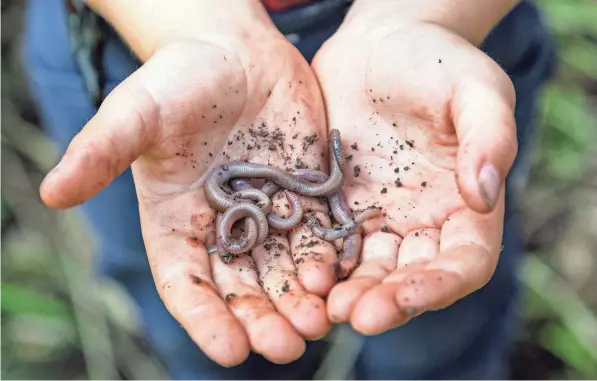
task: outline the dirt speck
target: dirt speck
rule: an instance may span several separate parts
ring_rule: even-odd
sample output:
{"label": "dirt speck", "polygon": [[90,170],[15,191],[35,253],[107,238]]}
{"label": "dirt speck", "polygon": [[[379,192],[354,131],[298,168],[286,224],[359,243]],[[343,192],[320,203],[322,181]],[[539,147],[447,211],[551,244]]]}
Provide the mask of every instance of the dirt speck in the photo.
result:
{"label": "dirt speck", "polygon": [[290,288],[289,284],[287,280],[285,280],[283,285],[282,286],[281,290],[283,293],[287,293],[288,292]]}

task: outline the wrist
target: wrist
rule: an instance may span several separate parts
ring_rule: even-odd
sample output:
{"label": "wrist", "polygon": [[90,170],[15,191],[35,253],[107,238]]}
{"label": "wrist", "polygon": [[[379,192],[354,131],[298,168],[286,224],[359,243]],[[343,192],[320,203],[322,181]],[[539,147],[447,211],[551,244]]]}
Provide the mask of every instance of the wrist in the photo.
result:
{"label": "wrist", "polygon": [[356,0],[347,17],[343,26],[360,34],[372,30],[381,35],[385,35],[409,25],[417,23],[429,23],[437,25],[452,31],[475,45],[479,45],[494,27],[505,15],[509,13],[520,0],[476,0],[472,2],[468,0]]}
{"label": "wrist", "polygon": [[87,4],[111,24],[138,57],[144,62],[165,45],[177,40],[198,40],[220,46],[223,48],[235,51],[243,48],[250,44],[266,44],[275,40],[279,33],[272,22],[259,0],[219,0],[215,2],[208,0],[178,0],[174,2],[163,2],[159,0],[85,0]]}

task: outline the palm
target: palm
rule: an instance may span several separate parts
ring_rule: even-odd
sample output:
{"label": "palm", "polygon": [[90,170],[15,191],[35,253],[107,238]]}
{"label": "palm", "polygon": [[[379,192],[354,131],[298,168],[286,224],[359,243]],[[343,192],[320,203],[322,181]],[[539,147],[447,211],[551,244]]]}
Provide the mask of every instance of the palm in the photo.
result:
{"label": "palm", "polygon": [[[329,313],[333,321],[351,321],[358,330],[367,333],[380,332],[405,322],[419,311],[443,307],[477,287],[478,280],[489,276],[496,262],[501,232],[501,206],[487,216],[474,213],[461,197],[457,182],[458,154],[460,141],[451,112],[455,91],[462,76],[463,65],[484,65],[487,58],[459,39],[433,27],[423,26],[393,33],[381,39],[366,35],[346,37],[340,34],[328,42],[316,58],[314,67],[320,81],[328,111],[329,128],[339,128],[343,136],[345,153],[351,158],[344,189],[348,203],[354,210],[373,205],[383,208],[383,215],[366,223],[361,265],[346,282],[335,287],[329,298]],[[462,274],[474,253],[478,264],[471,269],[477,274]]]}
{"label": "palm", "polygon": [[[80,177],[94,171],[100,179],[117,172],[127,158],[142,154],[132,165],[139,202],[142,228],[148,256],[158,291],[170,311],[208,355],[224,365],[242,362],[250,348],[276,362],[294,360],[305,350],[304,338],[316,338],[325,334],[330,327],[322,299],[315,294],[325,294],[334,282],[332,267],[321,263],[335,259],[334,246],[322,241],[316,249],[308,249],[302,241],[313,238],[307,227],[300,226],[288,234],[272,234],[265,243],[254,248],[251,256],[242,256],[226,264],[216,255],[208,256],[206,248],[215,243],[214,224],[215,213],[206,202],[202,184],[213,167],[232,161],[243,160],[286,168],[301,165],[326,167],[326,130],[321,97],[311,70],[295,48],[286,42],[281,42],[271,50],[259,53],[270,57],[239,56],[218,48],[192,43],[168,47],[158,53],[108,98],[88,129],[101,128],[104,118],[118,117],[122,127],[101,147],[83,134],[72,143],[68,151],[82,155],[108,157],[108,168],[85,168],[80,163],[74,178],[84,184]],[[49,181],[42,192],[50,200],[65,191]],[[325,215],[325,211],[319,203],[304,199],[304,206]],[[282,202],[275,211],[281,213],[285,207]],[[60,186],[70,182],[63,177]],[[69,171],[62,165],[59,173]],[[96,181],[93,186],[104,186]]]}

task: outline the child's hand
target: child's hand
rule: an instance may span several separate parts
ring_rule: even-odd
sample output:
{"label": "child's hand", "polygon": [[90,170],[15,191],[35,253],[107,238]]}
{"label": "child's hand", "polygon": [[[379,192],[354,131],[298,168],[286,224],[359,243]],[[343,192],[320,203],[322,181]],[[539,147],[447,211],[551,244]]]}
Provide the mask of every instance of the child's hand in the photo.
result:
{"label": "child's hand", "polygon": [[504,210],[504,182],[517,151],[514,115],[515,96],[512,83],[499,66],[462,37],[434,23],[419,22],[397,26],[374,24],[369,28],[353,29],[348,21],[343,30],[326,43],[315,59],[314,66],[326,103],[329,127],[341,130],[348,162],[344,191],[350,207],[359,210],[375,204],[383,208],[384,216],[366,223],[361,265],[348,280],[333,287],[328,300],[328,311],[332,322],[351,322],[355,329],[366,334],[380,333],[402,324],[421,312],[445,307],[483,286],[494,272],[500,251]]}
{"label": "child's hand", "polygon": [[[143,234],[149,260],[158,291],[169,310],[206,354],[222,365],[230,366],[243,362],[251,349],[274,362],[289,362],[301,356],[305,349],[305,339],[318,339],[331,328],[321,296],[327,293],[336,280],[330,264],[337,256],[333,246],[314,237],[306,226],[269,239],[269,250],[263,244],[256,247],[250,256],[237,257],[231,264],[224,264],[218,255],[208,256],[206,248],[214,244],[214,212],[206,202],[202,185],[209,170],[231,161],[244,160],[286,168],[300,164],[327,169],[326,130],[323,104],[317,83],[309,66],[296,49],[279,35],[268,40],[258,39],[238,43],[245,46],[235,51],[198,40],[174,41],[161,48],[149,61],[110,94],[97,114],[73,140],[61,163],[44,181],[40,194],[47,205],[57,208],[67,208],[86,201],[104,188],[131,164],[138,196]],[[322,219],[328,218],[326,207],[305,197],[302,205],[318,211]],[[312,248],[303,244],[305,240],[319,243]]]}

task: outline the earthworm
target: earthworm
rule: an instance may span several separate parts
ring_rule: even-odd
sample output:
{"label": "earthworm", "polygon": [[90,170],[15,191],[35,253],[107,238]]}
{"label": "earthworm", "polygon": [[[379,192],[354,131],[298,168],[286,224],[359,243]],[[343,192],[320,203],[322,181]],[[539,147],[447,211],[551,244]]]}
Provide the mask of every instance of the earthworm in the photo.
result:
{"label": "earthworm", "polygon": [[333,215],[336,221],[338,221],[341,225],[346,226],[352,226],[352,224],[355,224],[352,214],[341,191],[340,191],[328,197],[328,201]]}
{"label": "earthworm", "polygon": [[[311,229],[314,235],[320,238],[328,241],[346,237],[354,231],[358,224],[353,219],[352,214],[341,191],[340,190],[328,197],[328,202],[334,218],[341,226],[340,228],[331,228],[331,229],[316,225],[312,226]],[[328,175],[324,172],[313,170],[296,170],[293,175],[304,180],[316,182],[323,182],[328,179]]]}
{"label": "earthworm", "polygon": [[[291,215],[287,218],[278,217],[274,212],[269,212],[266,217],[270,227],[280,230],[287,231],[295,227],[301,220],[303,212],[302,204],[301,204],[299,196],[292,192],[288,191],[284,191],[286,197],[291,207]],[[281,188],[279,186],[269,181],[268,181],[260,188],[262,193],[270,197]],[[245,181],[234,184],[231,182],[233,189],[239,185],[243,187],[252,186],[247,182]],[[253,188],[244,188],[243,191],[245,191]],[[262,207],[262,211],[266,212]],[[271,200],[269,200],[271,205]]]}
{"label": "earthworm", "polygon": [[258,206],[265,215],[271,211],[272,203],[271,199],[265,193],[258,189],[252,188],[247,188],[238,191],[231,195],[237,200],[242,199],[247,199],[251,200],[256,201]]}
{"label": "earthworm", "polygon": [[349,236],[355,230],[358,225],[353,223],[352,225],[348,226],[342,226],[331,228],[327,228],[317,225],[311,226],[311,230],[313,234],[317,237],[327,241],[332,241]]}
{"label": "earthworm", "polygon": [[280,188],[279,186],[274,183],[270,181],[266,181],[262,187],[261,190],[263,193],[270,197],[272,197],[274,193],[276,193]]}
{"label": "earthworm", "polygon": [[270,227],[280,230],[287,231],[295,227],[300,221],[302,217],[303,211],[302,205],[299,198],[296,194],[289,191],[284,192],[291,208],[291,215],[287,218],[280,217],[271,212],[271,200],[268,198],[262,201],[262,194],[270,197],[280,189],[280,187],[271,181],[266,181],[260,191],[249,193],[251,190],[255,190],[247,179],[234,178],[230,182],[231,187],[242,197],[252,198],[261,203],[269,203],[269,209],[261,208],[264,213],[268,213],[266,217]]}
{"label": "earthworm", "polygon": [[206,198],[211,207],[219,211],[225,211],[236,203],[232,198],[223,191],[221,185],[233,178],[239,177],[252,178],[260,178],[268,180],[287,190],[292,191],[300,195],[307,196],[325,196],[333,194],[341,188],[344,177],[342,171],[343,158],[337,152],[341,153],[340,140],[340,134],[338,130],[332,130],[330,133],[329,147],[333,154],[330,154],[330,163],[331,173],[327,181],[323,183],[305,183],[289,173],[277,167],[273,167],[261,164],[238,162],[231,163],[227,165],[222,165],[219,169],[215,169],[205,183],[204,190]]}
{"label": "earthworm", "polygon": [[297,177],[302,180],[317,183],[323,183],[328,180],[329,176],[328,174],[322,171],[310,169],[297,169],[292,173]]}
{"label": "earthworm", "polygon": [[[268,232],[268,224],[264,214],[256,205],[248,203],[236,204],[231,207],[224,213],[221,221],[217,229],[217,238],[220,242],[223,248],[228,252],[236,255],[244,253],[251,250],[255,245],[261,243],[267,238]],[[234,223],[244,217],[248,217],[245,220],[245,232],[240,240],[231,239],[231,231]]]}
{"label": "earthworm", "polygon": [[[225,255],[227,253],[226,252],[220,241],[216,238],[216,244],[213,245],[208,248],[208,255],[217,254],[221,256]],[[223,214],[218,212],[216,216],[215,225],[216,232],[218,232],[222,220]]]}
{"label": "earthworm", "polygon": [[381,209],[380,209],[376,207],[370,207],[366,209],[356,214],[355,213],[354,219],[355,223],[360,225],[361,224],[365,221],[374,217],[380,214],[381,214]]}
{"label": "earthworm", "polygon": [[[350,223],[343,224],[339,227],[330,228],[326,228],[319,225],[313,225],[311,228],[313,234],[319,238],[329,241],[345,238],[354,232],[357,227],[365,221],[380,214],[381,210],[372,206],[356,214],[350,221]],[[330,200],[330,205],[332,209],[336,208],[340,213],[344,213],[345,209],[336,205],[333,208]],[[334,213],[334,217],[338,220],[338,219]]]}
{"label": "earthworm", "polygon": [[354,270],[359,262],[363,239],[362,238],[360,228],[343,240],[343,255],[335,265],[336,274],[338,279],[343,279],[349,276]]}
{"label": "earthworm", "polygon": [[270,226],[276,229],[284,231],[292,230],[302,219],[303,211],[302,205],[299,196],[292,192],[288,191],[284,191],[286,197],[290,205],[291,209],[291,215],[287,218],[283,218],[273,213],[267,214],[267,220]]}
{"label": "earthworm", "polygon": [[236,192],[246,189],[253,189],[252,185],[248,179],[240,178],[234,178],[230,180],[230,185],[232,189]]}
{"label": "earthworm", "polygon": [[[341,191],[339,191],[327,197],[330,205],[330,208],[335,219],[342,225],[349,225],[355,223],[352,219],[351,213],[349,208]],[[292,172],[295,176],[303,180],[314,182],[324,182],[328,179],[328,175],[324,172],[315,170],[302,169]]]}

